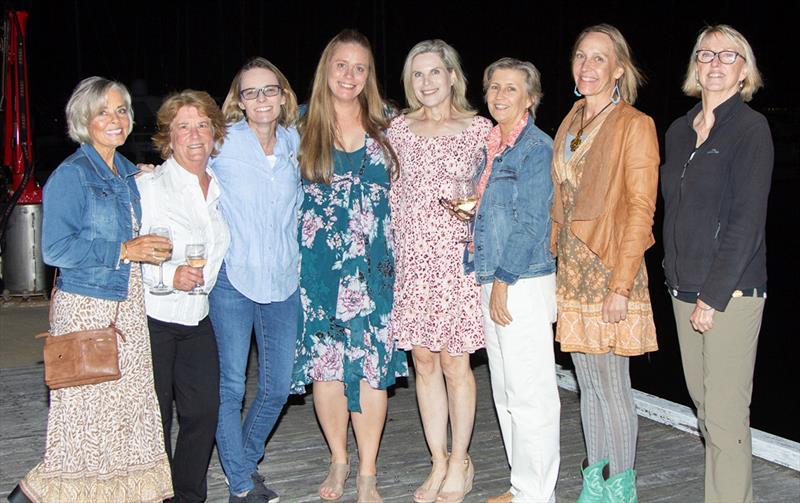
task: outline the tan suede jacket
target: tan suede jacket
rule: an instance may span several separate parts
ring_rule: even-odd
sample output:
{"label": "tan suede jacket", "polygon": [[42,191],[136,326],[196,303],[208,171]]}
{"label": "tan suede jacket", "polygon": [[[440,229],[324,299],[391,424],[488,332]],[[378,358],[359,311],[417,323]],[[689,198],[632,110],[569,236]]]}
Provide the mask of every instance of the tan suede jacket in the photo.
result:
{"label": "tan suede jacket", "polygon": [[[587,245],[612,272],[608,288],[623,294],[630,291],[646,250],[655,243],[652,231],[658,185],[659,151],[655,125],[651,118],[623,101],[612,110],[597,133],[587,159],[578,189],[570,227],[575,236]],[[565,222],[560,185],[554,182],[552,214],[551,252],[557,255],[556,242],[559,229]],[[585,100],[578,100],[560,125],[554,143],[554,155],[564,155],[566,133],[576,112],[583,104]]]}

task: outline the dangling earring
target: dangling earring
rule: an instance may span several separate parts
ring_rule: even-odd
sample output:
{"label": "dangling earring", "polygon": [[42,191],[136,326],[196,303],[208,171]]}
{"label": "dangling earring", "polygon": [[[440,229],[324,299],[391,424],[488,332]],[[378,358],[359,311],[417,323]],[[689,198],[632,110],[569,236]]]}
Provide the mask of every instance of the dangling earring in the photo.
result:
{"label": "dangling earring", "polygon": [[618,104],[621,100],[621,94],[618,83],[619,79],[618,78],[615,82],[615,86],[612,92],[611,97],[610,99],[613,104]]}
{"label": "dangling earring", "polygon": [[739,84],[739,91],[741,92],[743,89],[744,85],[744,81],[740,81]]}
{"label": "dangling earring", "polygon": [[578,91],[577,84],[576,84],[574,88],[574,92],[575,96],[580,97],[582,97],[582,94]]}

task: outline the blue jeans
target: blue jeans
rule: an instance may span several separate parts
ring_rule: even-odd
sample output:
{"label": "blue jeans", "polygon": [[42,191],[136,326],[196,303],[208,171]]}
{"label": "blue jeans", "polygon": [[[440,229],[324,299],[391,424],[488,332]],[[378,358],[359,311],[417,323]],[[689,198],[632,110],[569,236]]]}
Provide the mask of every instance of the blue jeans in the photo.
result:
{"label": "blue jeans", "polygon": [[[299,320],[300,306],[298,289],[284,301],[261,304],[253,301],[241,294],[229,281],[223,264],[219,272],[216,283],[209,296],[210,315],[217,341],[220,367],[220,403],[216,437],[218,453],[232,494],[241,494],[254,488],[251,477],[264,453],[265,443],[280,414],[289,394]],[[246,371],[253,328],[255,332],[258,354],[258,391],[242,424],[241,417],[245,392]]]}

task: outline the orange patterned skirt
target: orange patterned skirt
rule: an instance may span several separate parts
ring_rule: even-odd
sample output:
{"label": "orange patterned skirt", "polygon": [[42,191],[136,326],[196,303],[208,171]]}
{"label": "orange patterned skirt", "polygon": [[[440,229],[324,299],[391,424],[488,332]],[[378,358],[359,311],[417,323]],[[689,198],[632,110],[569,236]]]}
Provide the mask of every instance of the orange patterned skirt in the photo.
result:
{"label": "orange patterned skirt", "polygon": [[602,320],[602,304],[607,293],[611,272],[593,252],[569,230],[569,223],[574,201],[575,190],[571,183],[565,182],[561,184],[566,222],[559,230],[558,241],[557,297],[558,309],[556,340],[560,342],[562,351],[599,354],[611,351],[620,356],[633,356],[658,350],[653,314],[649,298],[647,273],[643,260],[630,292],[626,319],[616,323],[607,323]]}

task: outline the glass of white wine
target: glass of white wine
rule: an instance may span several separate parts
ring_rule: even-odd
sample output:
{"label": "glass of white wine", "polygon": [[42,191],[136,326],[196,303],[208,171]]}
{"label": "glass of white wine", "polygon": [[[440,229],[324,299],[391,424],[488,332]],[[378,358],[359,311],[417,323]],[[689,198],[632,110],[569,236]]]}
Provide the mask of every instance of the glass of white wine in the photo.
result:
{"label": "glass of white wine", "polygon": [[[202,268],[207,264],[206,249],[205,244],[187,244],[185,252],[186,262],[189,267],[195,268],[199,268],[202,275]],[[193,289],[188,292],[189,295],[207,295],[207,293],[199,283],[196,283]]]}
{"label": "glass of white wine", "polygon": [[171,229],[165,225],[156,225],[149,228],[149,234],[165,237],[170,240],[170,247],[165,249],[156,248],[155,251],[168,254],[159,264],[159,283],[156,285],[151,287],[149,291],[154,295],[166,295],[172,293],[174,290],[163,282],[163,262],[170,259],[172,252],[172,238]]}
{"label": "glass of white wine", "polygon": [[452,196],[449,202],[453,211],[464,219],[467,224],[467,235],[458,242],[460,243],[469,243],[473,241],[472,232],[472,221],[474,218],[474,211],[478,201],[475,184],[472,178],[466,179],[456,179],[453,181]]}

